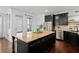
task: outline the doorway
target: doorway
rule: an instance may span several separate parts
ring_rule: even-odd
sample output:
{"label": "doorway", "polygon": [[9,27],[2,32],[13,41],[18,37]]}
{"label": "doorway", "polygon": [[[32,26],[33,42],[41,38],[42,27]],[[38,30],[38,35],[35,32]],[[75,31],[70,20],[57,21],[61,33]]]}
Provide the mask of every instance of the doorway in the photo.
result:
{"label": "doorway", "polygon": [[4,16],[0,15],[0,38],[4,37],[3,36],[3,17]]}
{"label": "doorway", "polygon": [[8,34],[9,22],[8,14],[2,13],[0,11],[0,53],[4,52],[2,51],[7,52],[6,48],[7,49],[8,48],[9,50],[8,46],[10,45],[7,37],[8,37]]}

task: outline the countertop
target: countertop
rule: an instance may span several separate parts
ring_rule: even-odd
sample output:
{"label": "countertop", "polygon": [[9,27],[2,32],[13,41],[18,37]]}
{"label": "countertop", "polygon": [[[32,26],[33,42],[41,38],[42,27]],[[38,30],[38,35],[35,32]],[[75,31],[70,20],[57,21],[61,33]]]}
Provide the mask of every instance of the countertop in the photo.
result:
{"label": "countertop", "polygon": [[[31,42],[32,41],[36,40],[42,37],[49,35],[53,33],[56,33],[52,31],[42,31],[44,32],[37,33],[33,32],[31,37],[27,37],[27,31],[25,34],[25,32],[21,34],[23,35],[19,36],[13,35],[15,37],[27,43]],[[22,37],[21,38],[21,36],[22,36]]]}
{"label": "countertop", "polygon": [[76,31],[69,31],[67,32],[77,33],[79,36],[79,30],[78,32]]}
{"label": "countertop", "polygon": [[79,36],[79,32],[71,32],[73,33],[77,33]]}

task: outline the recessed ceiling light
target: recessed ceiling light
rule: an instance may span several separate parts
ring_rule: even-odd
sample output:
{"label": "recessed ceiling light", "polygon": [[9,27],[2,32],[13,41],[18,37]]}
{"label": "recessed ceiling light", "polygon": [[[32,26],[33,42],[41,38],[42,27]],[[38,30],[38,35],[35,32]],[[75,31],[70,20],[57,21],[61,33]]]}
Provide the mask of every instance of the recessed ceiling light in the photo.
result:
{"label": "recessed ceiling light", "polygon": [[47,10],[45,10],[45,12],[50,12]]}

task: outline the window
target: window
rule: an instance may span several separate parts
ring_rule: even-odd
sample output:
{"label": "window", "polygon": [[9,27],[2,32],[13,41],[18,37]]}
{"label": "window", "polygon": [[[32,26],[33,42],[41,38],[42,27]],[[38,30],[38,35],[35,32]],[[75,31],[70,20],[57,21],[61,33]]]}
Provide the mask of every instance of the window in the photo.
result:
{"label": "window", "polygon": [[16,15],[16,21],[15,19],[16,23],[16,32],[23,32],[23,16]]}

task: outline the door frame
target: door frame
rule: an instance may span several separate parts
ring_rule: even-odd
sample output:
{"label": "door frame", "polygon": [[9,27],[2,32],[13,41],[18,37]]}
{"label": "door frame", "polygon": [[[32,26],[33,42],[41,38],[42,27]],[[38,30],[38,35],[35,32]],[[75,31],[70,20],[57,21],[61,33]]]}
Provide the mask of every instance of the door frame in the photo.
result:
{"label": "door frame", "polygon": [[3,20],[4,22],[3,16],[4,15],[0,13],[0,17],[2,18],[1,21],[1,26],[0,24],[1,28],[1,31],[0,29],[1,33],[0,39],[1,38],[3,38],[3,35],[4,31],[3,33],[4,26],[3,28],[4,25]]}
{"label": "door frame", "polygon": [[[7,13],[4,13],[0,12],[0,16],[2,16],[2,24],[1,22],[2,26],[1,24],[2,28],[2,37],[0,38],[4,38],[5,37],[4,32],[5,34],[4,29],[4,19],[6,18],[3,18],[7,16]],[[8,24],[7,23],[7,25],[8,25]]]}

